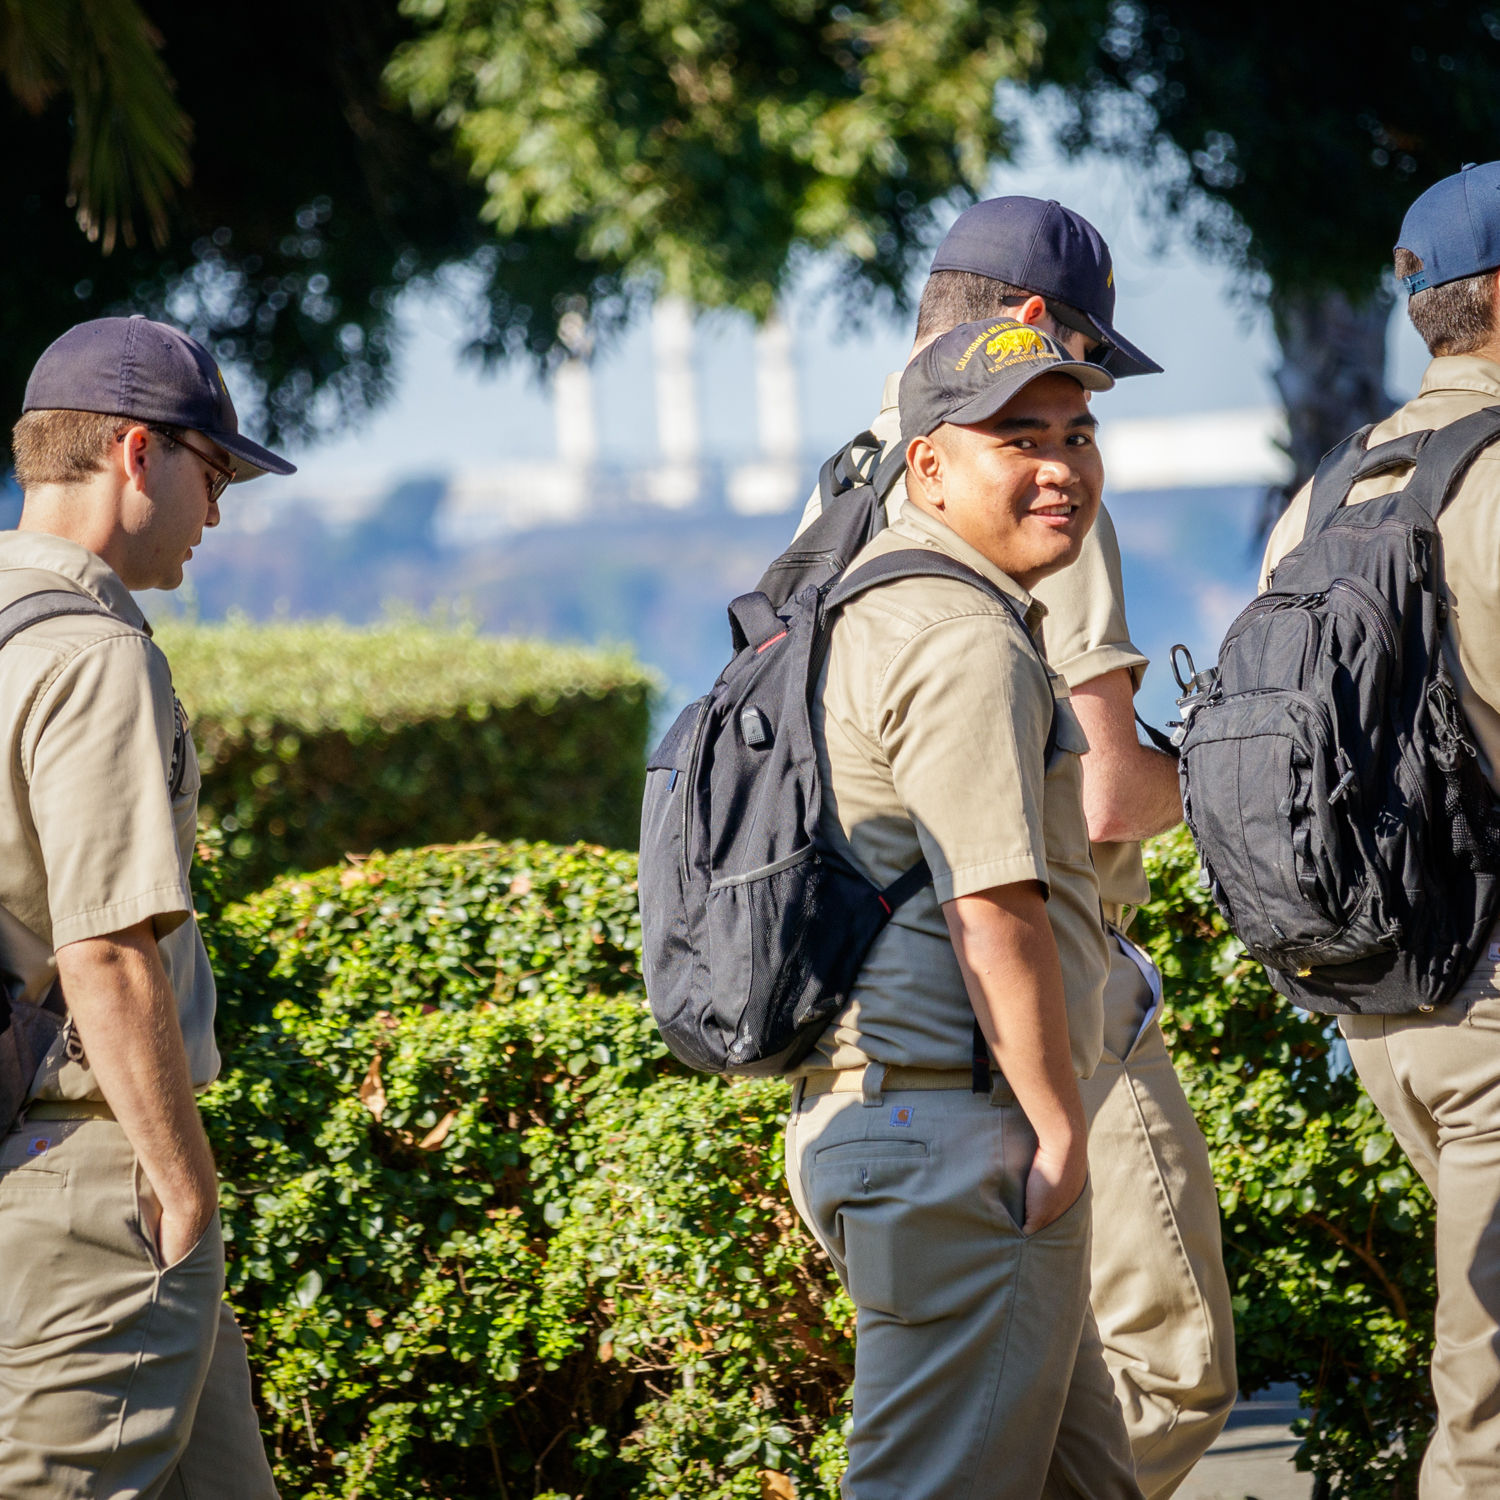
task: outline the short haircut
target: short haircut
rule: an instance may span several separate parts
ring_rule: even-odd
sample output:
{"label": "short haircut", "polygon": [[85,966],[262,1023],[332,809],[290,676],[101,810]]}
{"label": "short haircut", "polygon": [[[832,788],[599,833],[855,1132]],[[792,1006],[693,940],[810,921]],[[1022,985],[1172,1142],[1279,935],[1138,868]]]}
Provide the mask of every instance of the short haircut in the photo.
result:
{"label": "short haircut", "polygon": [[171,432],[133,417],[60,409],[45,409],[24,413],[13,429],[12,448],[16,481],[24,493],[47,484],[71,484],[85,482],[106,467],[111,445],[133,425],[148,425],[172,447]]}
{"label": "short haircut", "polygon": [[[1408,315],[1433,357],[1470,353],[1487,343],[1495,331],[1495,300],[1496,270],[1489,270],[1415,293],[1408,301]],[[1394,253],[1395,274],[1400,279],[1423,269],[1423,260],[1408,250],[1398,247]]]}
{"label": "short haircut", "polygon": [[955,270],[938,270],[929,276],[920,300],[915,338],[918,342],[947,332],[965,323],[997,317],[1008,308],[1037,294],[998,279],[972,272]]}

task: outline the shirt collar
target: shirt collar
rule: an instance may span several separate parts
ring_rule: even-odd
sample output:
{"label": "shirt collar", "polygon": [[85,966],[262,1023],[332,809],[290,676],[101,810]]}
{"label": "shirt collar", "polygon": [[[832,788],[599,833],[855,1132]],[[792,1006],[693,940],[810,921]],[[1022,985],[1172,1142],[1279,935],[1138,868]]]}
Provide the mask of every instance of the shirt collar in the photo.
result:
{"label": "shirt collar", "polygon": [[1029,630],[1035,631],[1047,613],[1046,606],[959,536],[943,522],[931,516],[908,499],[903,503],[898,519],[891,528],[898,534],[934,546],[978,572],[1019,604]]}
{"label": "shirt collar", "polygon": [[54,573],[101,604],[122,621],[150,636],[150,627],[134,598],[115,572],[99,557],[76,542],[48,533],[15,531],[0,533],[0,572],[18,570],[38,570]]}
{"label": "shirt collar", "polygon": [[1437,356],[1430,362],[1423,376],[1419,394],[1423,396],[1439,392],[1454,391],[1472,392],[1500,398],[1500,364],[1474,355]]}
{"label": "shirt collar", "polygon": [[895,372],[887,375],[883,386],[881,410],[882,414],[897,409],[899,402],[899,390],[902,372]]}

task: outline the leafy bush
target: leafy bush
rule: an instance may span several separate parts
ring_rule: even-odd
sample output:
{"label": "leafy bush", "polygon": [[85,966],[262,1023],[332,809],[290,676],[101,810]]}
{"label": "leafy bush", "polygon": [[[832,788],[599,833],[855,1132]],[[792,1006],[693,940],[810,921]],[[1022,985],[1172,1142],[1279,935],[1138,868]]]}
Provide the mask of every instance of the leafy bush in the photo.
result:
{"label": "leafy bush", "polygon": [[1223,1213],[1226,1261],[1234,1297],[1240,1381],[1250,1391],[1278,1381],[1296,1381],[1310,1413],[1302,1420],[1298,1468],[1314,1470],[1329,1500],[1410,1500],[1435,1412],[1428,1372],[1435,1294],[1432,1199],[1353,1073],[1334,1025],[1296,1009],[1271,989],[1262,969],[1227,930],[1198,878],[1197,856],[1184,828],[1147,847],[1154,898],[1132,929],[1164,972],[1166,1001],[1162,1022],[1176,1065],[1209,1145]]}
{"label": "leafy bush", "polygon": [[156,628],[192,725],[203,768],[202,814],[227,830],[231,886],[240,894],[267,883],[282,870],[324,867],[350,852],[472,838],[483,833],[563,841],[585,837],[628,849],[636,843],[653,678],[627,651],[593,651],[522,640],[493,639],[411,622],[363,631],[334,622],[262,626],[243,621],[202,626],[168,620]]}
{"label": "leafy bush", "polygon": [[[211,924],[229,1066],[204,1103],[222,1169],[232,1297],[243,1312],[282,1492],[289,1497],[656,1496],[698,1500],[837,1493],[852,1355],[852,1309],[788,1204],[780,1165],[786,1086],[688,1076],[665,1055],[644,1006],[632,857],[591,848],[509,844],[407,852],[281,882]],[[1426,1370],[1434,1298],[1430,1201],[1351,1073],[1337,1067],[1329,1029],[1276,998],[1199,890],[1191,845],[1182,833],[1157,842],[1148,855],[1156,899],[1137,929],[1168,977],[1164,1025],[1209,1142],[1221,1191],[1244,1386],[1295,1379],[1310,1409],[1299,1461],[1318,1472],[1325,1496],[1410,1500],[1433,1409]]]}
{"label": "leafy bush", "polygon": [[401,853],[280,883],[211,924],[228,1066],[204,1105],[221,1167],[231,1295],[244,1315],[278,1480],[289,1498],[534,1495],[746,1497],[835,1494],[850,1357],[850,1308],[782,1192],[781,1141],[788,1087],[686,1076],[666,1056],[644,1005],[632,856],[518,843]]}

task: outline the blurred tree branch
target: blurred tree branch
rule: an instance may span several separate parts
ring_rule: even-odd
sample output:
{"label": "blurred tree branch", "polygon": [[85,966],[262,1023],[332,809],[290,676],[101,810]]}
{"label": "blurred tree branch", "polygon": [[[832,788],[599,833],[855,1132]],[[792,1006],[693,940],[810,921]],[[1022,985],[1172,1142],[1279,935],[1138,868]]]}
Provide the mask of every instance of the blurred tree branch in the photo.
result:
{"label": "blurred tree branch", "polygon": [[6,0],[0,7],[0,68],[15,99],[32,114],[40,114],[56,96],[65,92],[71,100],[73,145],[68,166],[69,205],[76,208],[78,226],[109,255],[119,236],[128,247],[135,244],[134,210],[143,211],[154,243],[162,247],[168,236],[167,207],[175,188],[189,183],[191,123],[174,99],[174,85],[159,53],[161,38],[133,0]]}
{"label": "blurred tree branch", "polygon": [[1391,302],[1391,253],[1405,210],[1421,191],[1469,161],[1490,160],[1500,139],[1500,15],[1470,0],[1372,0],[1354,16],[1346,8],[1271,0],[1256,6],[1212,6],[1185,0],[1113,0],[1093,10],[1081,4],[1066,40],[1048,45],[1046,77],[1062,85],[1070,110],[1061,138],[1075,152],[1098,149],[1127,158],[1145,170],[1153,210],[1178,221],[1197,245],[1235,267],[1245,297],[1268,301],[1284,358],[1276,380],[1287,407],[1295,478],[1274,500],[1271,517],[1310,474],[1321,454],[1350,431],[1387,413],[1384,331]]}

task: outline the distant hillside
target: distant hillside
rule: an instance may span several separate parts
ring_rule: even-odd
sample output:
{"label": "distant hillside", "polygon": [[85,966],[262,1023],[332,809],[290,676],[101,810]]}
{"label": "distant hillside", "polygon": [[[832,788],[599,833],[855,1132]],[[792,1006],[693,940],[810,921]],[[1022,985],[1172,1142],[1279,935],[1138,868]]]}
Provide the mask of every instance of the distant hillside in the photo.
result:
{"label": "distant hillside", "polygon": [[[529,531],[464,549],[439,549],[431,527],[444,485],[436,480],[400,485],[370,516],[351,528],[328,528],[313,509],[292,510],[261,531],[211,534],[189,567],[200,615],[212,620],[238,609],[255,618],[339,616],[354,623],[377,619],[394,603],[425,612],[436,605],[461,606],[488,632],[535,634],[563,642],[628,641],[669,683],[669,703],[679,703],[710,686],[730,649],[725,610],[728,600],[750,588],[792,535],[796,513],[748,517],[708,508],[676,513],[642,510]],[[1139,705],[1158,724],[1176,713],[1166,652],[1175,641],[1185,641],[1201,662],[1213,659],[1225,626],[1253,592],[1256,568],[1248,541],[1259,489],[1234,488],[1128,492],[1108,500],[1121,541],[1132,635],[1153,661]]]}

